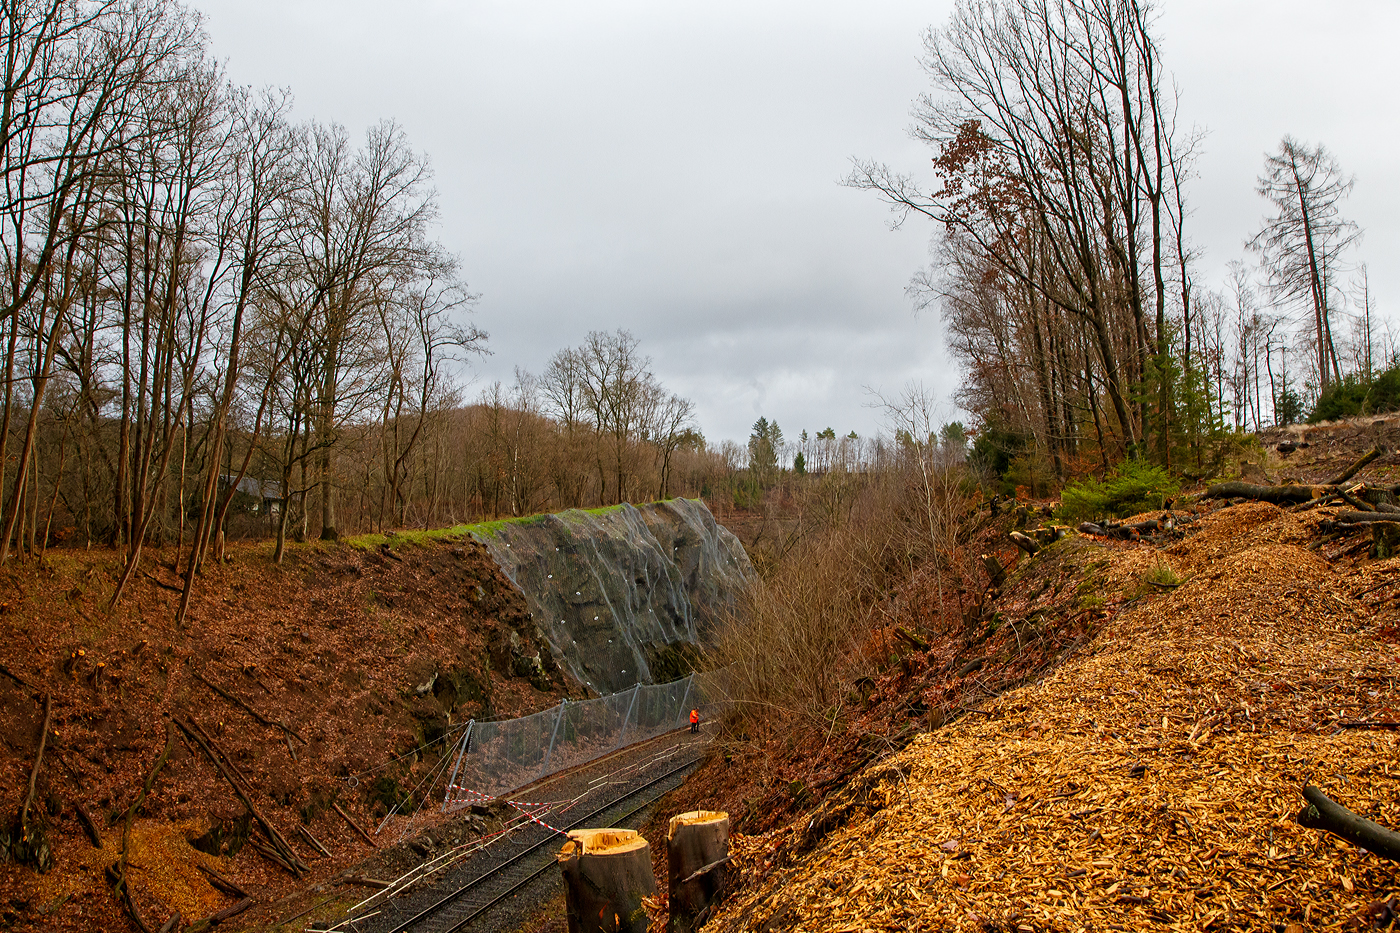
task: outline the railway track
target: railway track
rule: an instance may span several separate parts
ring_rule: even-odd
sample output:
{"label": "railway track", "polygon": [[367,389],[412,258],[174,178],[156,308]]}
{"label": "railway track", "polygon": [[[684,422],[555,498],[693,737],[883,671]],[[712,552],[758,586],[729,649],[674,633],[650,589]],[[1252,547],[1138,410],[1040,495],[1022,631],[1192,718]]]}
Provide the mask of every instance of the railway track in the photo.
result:
{"label": "railway track", "polygon": [[[360,922],[348,921],[336,929],[381,933],[461,933],[556,866],[555,854],[560,841],[557,832],[536,825],[535,830],[517,842],[519,849],[499,864],[486,868],[448,894],[406,909],[412,912],[406,918],[391,909]],[[686,774],[704,757],[697,755],[643,784],[636,786],[562,827],[566,831],[588,825],[620,825],[649,807],[659,798],[683,782]]]}

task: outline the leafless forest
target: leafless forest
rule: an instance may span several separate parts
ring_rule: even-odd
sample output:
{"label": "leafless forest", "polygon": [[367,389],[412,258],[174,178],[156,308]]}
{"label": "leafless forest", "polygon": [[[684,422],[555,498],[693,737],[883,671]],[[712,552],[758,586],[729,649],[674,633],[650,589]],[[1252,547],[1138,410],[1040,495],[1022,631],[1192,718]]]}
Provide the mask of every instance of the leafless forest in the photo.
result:
{"label": "leafless forest", "polygon": [[918,213],[936,222],[935,263],[911,286],[921,304],[940,309],[967,380],[960,402],[983,428],[984,448],[1006,463],[1022,459],[1019,479],[1059,481],[1139,454],[1170,468],[1206,473],[1223,440],[1236,431],[1299,420],[1316,401],[1344,382],[1365,385],[1395,359],[1395,339],[1375,318],[1364,269],[1351,254],[1360,231],[1341,215],[1340,203],[1354,184],[1324,147],[1285,137],[1266,161],[1257,183],[1267,217],[1219,287],[1202,280],[1190,233],[1189,189],[1202,136],[1178,111],[1178,93],[1156,36],[1153,5],[1135,0],[978,0],[960,5],[946,25],[926,33],[924,66],[933,87],[917,103],[914,133],[933,149],[933,177],[928,181],[873,162],[857,162],[846,183],[880,193],[902,219]]}
{"label": "leafless forest", "polygon": [[229,533],[276,536],[279,559],[285,538],[342,534],[686,493],[740,465],[704,448],[687,401],[668,393],[652,375],[635,339],[623,332],[592,334],[581,347],[560,350],[546,371],[465,399],[462,388],[472,356],[487,351],[487,335],[471,324],[472,299],[455,258],[432,238],[437,205],[428,162],[393,123],[380,123],[357,141],[340,125],[292,122],[288,92],[235,87],[212,59],[196,13],[166,0],[48,1],[4,5],[6,68],[2,111],[4,308],[0,320],[5,372],[0,458],[4,465],[0,562],[59,543],[108,543],[128,550],[128,576],[146,543],[188,545],[190,571]]}
{"label": "leafless forest", "polygon": [[[934,423],[909,432],[910,406],[890,406],[893,442],[821,432],[790,439],[762,420],[747,446],[706,444],[688,401],[662,387],[632,334],[600,331],[556,354],[544,371],[466,394],[472,359],[490,350],[458,259],[433,238],[438,209],[428,159],[389,121],[356,138],[339,125],[293,121],[289,92],[234,86],[211,55],[197,13],[167,0],[38,0],[4,5],[5,74],[0,113],[5,289],[0,331],[5,373],[0,435],[0,562],[60,544],[104,543],[127,549],[129,576],[148,542],[188,547],[187,580],[227,534],[297,540],[686,493],[752,504],[788,472],[868,472],[939,447]],[[925,36],[925,65],[934,87],[918,104],[916,132],[934,152],[932,185],[872,162],[856,164],[847,184],[879,191],[902,215],[921,213],[937,223],[935,263],[913,285],[921,304],[940,309],[967,382],[958,403],[973,417],[982,467],[1036,485],[1107,470],[1128,455],[1203,474],[1236,431],[1299,417],[1337,385],[1368,385],[1395,357],[1353,253],[1360,231],[1340,213],[1353,181],[1324,148],[1285,137],[1258,178],[1269,216],[1220,288],[1198,280],[1187,196],[1200,136],[1183,121],[1148,6],[1135,0],[977,0]]]}

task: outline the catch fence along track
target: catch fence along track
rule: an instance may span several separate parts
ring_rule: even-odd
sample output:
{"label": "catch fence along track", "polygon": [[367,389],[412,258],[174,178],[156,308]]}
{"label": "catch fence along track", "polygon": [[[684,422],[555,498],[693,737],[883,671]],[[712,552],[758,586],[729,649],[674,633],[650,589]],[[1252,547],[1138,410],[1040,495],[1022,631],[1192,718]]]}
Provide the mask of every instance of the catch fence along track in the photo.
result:
{"label": "catch fence along track", "polygon": [[[563,798],[541,803],[501,800],[514,815],[496,832],[426,862],[349,911],[349,916],[329,929],[346,933],[438,933],[472,928],[495,929],[511,911],[521,911],[519,903],[502,905],[555,867],[555,856],[563,840],[562,832],[588,825],[621,825],[681,784],[702,758],[709,739],[676,735],[639,756],[629,752],[607,773],[595,774],[596,766],[557,777],[535,789],[536,793],[552,788]],[[438,878],[430,888],[423,883],[433,876]]]}
{"label": "catch fence along track", "polygon": [[449,813],[489,798],[501,797],[550,775],[569,770],[610,755],[623,748],[645,742],[686,725],[691,709],[698,709],[704,719],[711,719],[728,701],[729,671],[698,672],[665,684],[641,684],[612,695],[581,701],[564,701],[550,709],[508,721],[469,721],[459,740],[442,808]]}
{"label": "catch fence along track", "polygon": [[[551,870],[557,871],[556,853],[563,840],[554,829],[537,827],[531,838],[518,841],[525,847],[513,853],[505,852],[503,861],[395,925],[385,928],[385,933],[457,933],[470,929],[472,924],[499,904]],[[621,824],[649,807],[659,798],[682,783],[687,775],[698,763],[701,756],[694,756],[649,781],[625,792],[558,828],[564,832],[597,822],[612,826]]]}

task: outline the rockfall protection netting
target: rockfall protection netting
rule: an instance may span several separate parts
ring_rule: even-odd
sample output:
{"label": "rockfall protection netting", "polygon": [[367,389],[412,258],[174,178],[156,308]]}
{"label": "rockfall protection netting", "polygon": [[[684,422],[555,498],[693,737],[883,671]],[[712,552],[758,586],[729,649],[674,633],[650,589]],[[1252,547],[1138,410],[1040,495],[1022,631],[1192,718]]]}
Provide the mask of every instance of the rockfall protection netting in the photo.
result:
{"label": "rockfall protection netting", "polygon": [[564,701],[556,707],[521,718],[494,722],[470,722],[456,748],[456,760],[444,802],[445,813],[503,795],[554,773],[585,764],[630,745],[640,743],[688,725],[690,709],[698,709],[703,720],[714,716],[728,700],[726,671],[696,673],[665,685],[639,685],[612,695],[579,702]]}

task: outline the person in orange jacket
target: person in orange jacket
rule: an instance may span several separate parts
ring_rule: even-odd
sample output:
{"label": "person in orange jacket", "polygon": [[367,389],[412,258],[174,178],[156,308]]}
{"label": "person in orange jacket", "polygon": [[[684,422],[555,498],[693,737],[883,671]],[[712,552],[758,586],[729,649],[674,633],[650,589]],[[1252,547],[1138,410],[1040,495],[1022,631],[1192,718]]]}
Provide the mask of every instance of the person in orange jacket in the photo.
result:
{"label": "person in orange jacket", "polygon": [[698,709],[692,709],[690,713],[690,718],[691,732],[694,734],[698,734],[699,730],[699,716]]}

